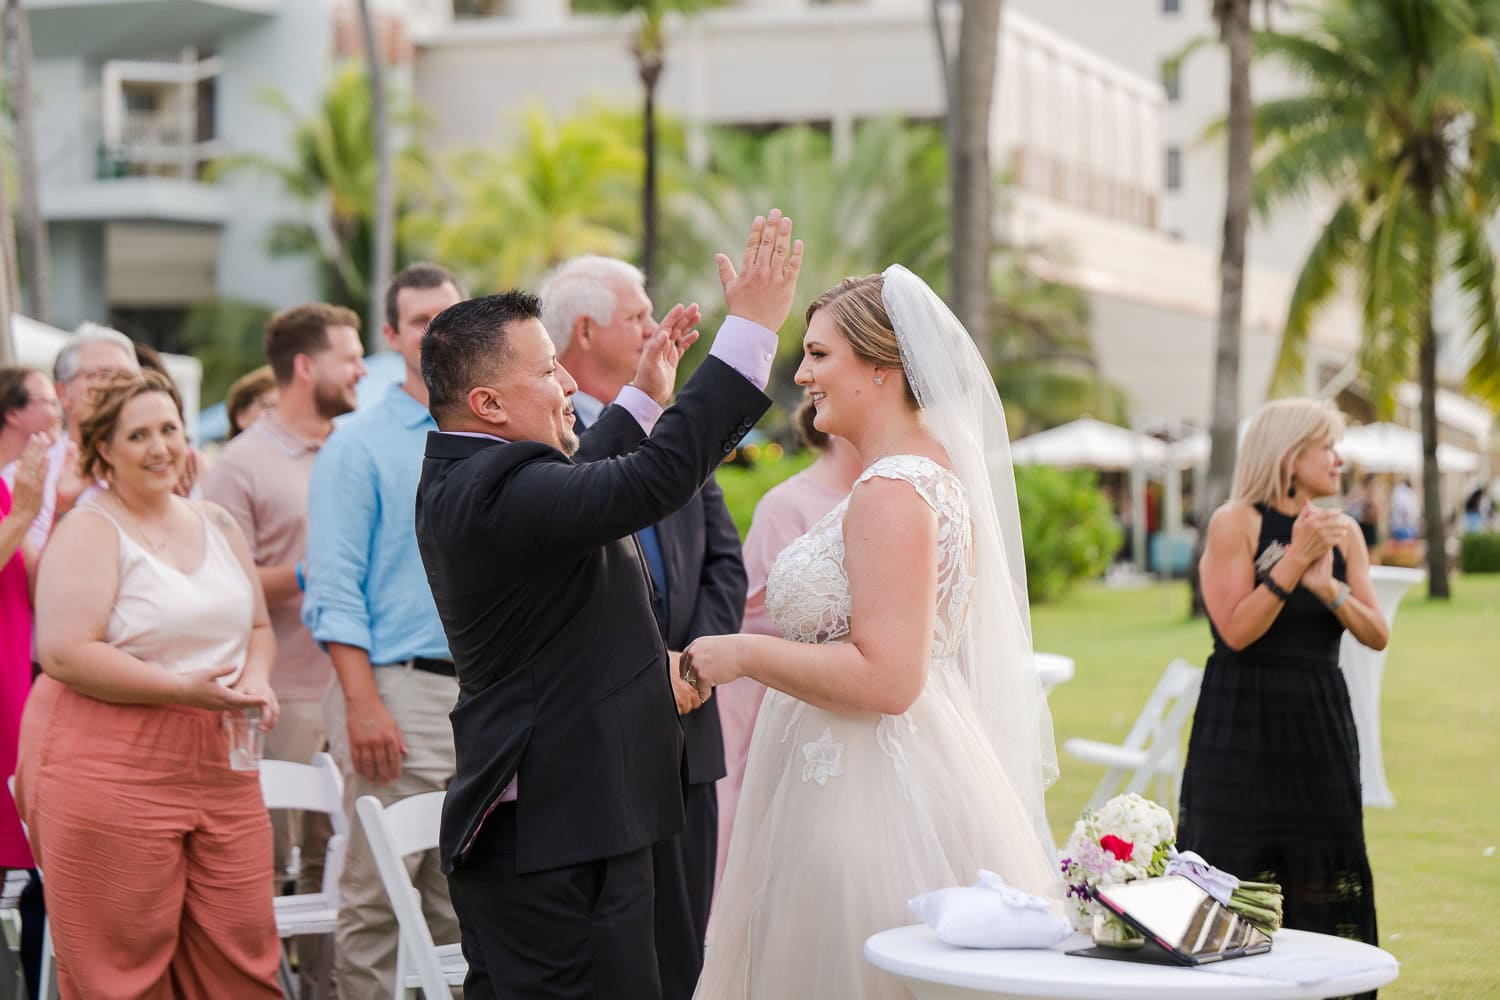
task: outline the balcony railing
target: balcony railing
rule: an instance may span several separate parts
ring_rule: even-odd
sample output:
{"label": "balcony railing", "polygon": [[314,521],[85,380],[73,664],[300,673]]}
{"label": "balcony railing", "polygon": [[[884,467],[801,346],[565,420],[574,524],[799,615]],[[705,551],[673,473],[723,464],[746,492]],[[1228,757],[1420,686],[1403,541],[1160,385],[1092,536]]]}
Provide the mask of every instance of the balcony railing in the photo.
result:
{"label": "balcony railing", "polygon": [[1019,188],[1093,213],[1153,229],[1157,226],[1159,202],[1156,193],[1120,178],[1103,175],[1082,165],[1033,148],[1018,146],[1011,153],[1012,182]]}

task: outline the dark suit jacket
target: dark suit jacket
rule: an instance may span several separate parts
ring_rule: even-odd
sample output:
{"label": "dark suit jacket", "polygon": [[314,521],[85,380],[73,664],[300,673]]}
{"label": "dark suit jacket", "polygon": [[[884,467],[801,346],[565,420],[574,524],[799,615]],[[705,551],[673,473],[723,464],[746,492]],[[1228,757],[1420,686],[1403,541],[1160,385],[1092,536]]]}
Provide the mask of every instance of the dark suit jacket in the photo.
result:
{"label": "dark suit jacket", "polygon": [[445,800],[440,846],[445,871],[461,866],[485,816],[512,777],[518,777],[517,871],[525,873],[623,854],[679,833],[683,822],[682,747],[663,645],[650,604],[650,581],[632,534],[685,505],[770,404],[764,394],[718,359],[707,358],[647,440],[630,414],[612,406],[586,434],[576,462],[544,444],[430,434],[416,504],[417,541],[457,669],[460,691],[452,716],[457,768]]}
{"label": "dark suit jacket", "polygon": [[[699,636],[734,634],[741,629],[748,586],[739,534],[717,482],[711,477],[690,502],[655,525],[666,573],[665,619],[661,624],[668,650],[682,650]],[[726,775],[722,732],[717,701],[711,697],[702,707],[680,718],[685,741],[690,784],[712,783]]]}

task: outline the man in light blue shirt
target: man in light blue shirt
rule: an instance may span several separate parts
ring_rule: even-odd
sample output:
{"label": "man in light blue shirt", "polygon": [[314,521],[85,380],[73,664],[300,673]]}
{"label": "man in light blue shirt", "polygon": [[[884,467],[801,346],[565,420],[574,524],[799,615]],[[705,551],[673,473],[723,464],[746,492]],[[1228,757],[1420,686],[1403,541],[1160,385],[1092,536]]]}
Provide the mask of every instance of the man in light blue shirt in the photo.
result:
{"label": "man in light blue shirt", "polygon": [[[303,620],[333,661],[336,678],[324,699],[324,720],[332,752],[344,774],[346,811],[352,825],[341,883],[335,975],[339,997],[390,996],[394,991],[397,928],[353,804],[367,793],[388,804],[416,794],[445,789],[456,768],[449,715],[458,693],[451,657],[418,551],[415,534],[415,498],[428,431],[436,430],[420,370],[420,343],[431,317],[464,298],[452,276],[437,266],[422,263],[405,268],[392,282],[385,299],[387,342],[404,357],[406,375],[374,405],[360,410],[339,425],[319,451],[310,480]],[[458,929],[436,852],[429,852],[414,876],[435,941],[457,941]]]}

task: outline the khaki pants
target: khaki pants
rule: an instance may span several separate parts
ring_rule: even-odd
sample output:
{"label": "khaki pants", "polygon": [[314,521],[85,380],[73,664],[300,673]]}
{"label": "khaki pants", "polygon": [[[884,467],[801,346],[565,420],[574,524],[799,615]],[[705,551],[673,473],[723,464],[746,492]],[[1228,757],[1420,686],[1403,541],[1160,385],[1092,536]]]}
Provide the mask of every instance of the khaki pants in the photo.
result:
{"label": "khaki pants", "polygon": [[[408,749],[398,779],[380,786],[354,773],[348,750],[347,725],[341,689],[333,682],[324,698],[324,715],[331,751],[339,763],[345,779],[345,801],[351,832],[341,884],[340,914],[336,936],[335,980],[339,997],[346,1000],[392,996],[394,989],[398,929],[354,805],[359,796],[374,795],[385,805],[417,794],[446,789],[455,771],[455,755],[449,714],[456,702],[458,687],[456,679],[400,666],[375,667],[374,675],[378,692],[400,728]],[[415,887],[418,891],[434,942],[441,944],[459,941],[459,930],[436,849],[405,858]]]}
{"label": "khaki pants", "polygon": [[[300,868],[296,886],[297,893],[315,893],[321,890],[327,843],[333,829],[326,814],[275,809],[271,814],[274,843],[273,891],[278,894],[282,892],[293,845],[300,848]],[[280,716],[274,729],[266,735],[264,753],[265,758],[307,764],[326,744],[321,700],[290,700],[280,702]],[[333,954],[332,941],[317,935],[304,935],[291,942],[298,960],[301,997],[330,997]]]}

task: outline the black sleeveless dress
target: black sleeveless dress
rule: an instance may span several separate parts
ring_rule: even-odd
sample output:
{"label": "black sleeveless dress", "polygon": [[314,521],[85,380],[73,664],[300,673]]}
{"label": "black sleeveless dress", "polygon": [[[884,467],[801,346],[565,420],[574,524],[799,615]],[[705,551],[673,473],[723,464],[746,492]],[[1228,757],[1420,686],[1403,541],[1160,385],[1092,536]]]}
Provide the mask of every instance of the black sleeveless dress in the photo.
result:
{"label": "black sleeveless dress", "polygon": [[[1338,658],[1343,627],[1316,596],[1298,586],[1264,635],[1241,651],[1231,650],[1214,629],[1214,652],[1208,661],[1191,733],[1182,782],[1178,847],[1198,852],[1212,864],[1246,880],[1280,882],[1284,895],[1284,925],[1377,944],[1375,902],[1364,838],[1357,738],[1348,692]],[[1262,520],[1256,555],[1258,580],[1269,570],[1266,549],[1290,544],[1293,518],[1259,504]],[[1346,579],[1343,556],[1335,550],[1333,576]]]}

